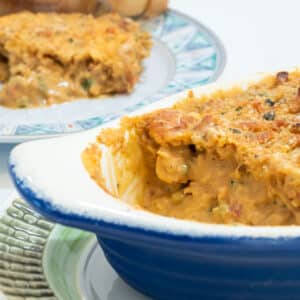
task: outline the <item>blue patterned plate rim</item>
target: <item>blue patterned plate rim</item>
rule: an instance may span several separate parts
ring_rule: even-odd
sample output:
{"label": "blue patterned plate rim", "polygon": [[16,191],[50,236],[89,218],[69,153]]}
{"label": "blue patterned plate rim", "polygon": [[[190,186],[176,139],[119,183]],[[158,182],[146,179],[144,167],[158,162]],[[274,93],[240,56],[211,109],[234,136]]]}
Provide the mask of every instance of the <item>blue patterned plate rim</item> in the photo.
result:
{"label": "blue patterned plate rim", "polygon": [[[149,97],[143,99],[138,103],[129,106],[115,114],[107,114],[100,116],[68,122],[54,123],[20,124],[16,125],[0,124],[0,143],[14,143],[21,142],[33,139],[38,139],[63,135],[90,129],[117,118],[123,115],[131,112],[145,105],[159,100],[169,95],[177,93],[182,90],[188,89],[198,85],[205,84],[214,81],[219,77],[223,70],[225,65],[226,59],[225,49],[219,38],[208,28],[204,25],[188,16],[175,10],[170,10],[164,15],[145,23],[148,28],[156,39],[160,40],[171,31],[184,26],[193,26],[198,28],[193,39],[200,34],[200,42],[192,41],[182,49],[173,49],[172,41],[163,41],[167,46],[175,57],[187,50],[186,47],[192,47],[193,50],[198,48],[203,47],[203,42],[207,43],[205,47],[213,47],[213,52],[204,64],[189,66],[181,66],[180,70],[176,69],[176,73],[177,79],[173,78],[166,86],[157,93]],[[211,71],[210,76],[193,80],[188,80],[180,77],[181,74],[185,74],[191,72],[191,68],[197,69],[197,71]],[[164,26],[163,30],[155,26],[155,22],[159,22],[159,18],[163,18]],[[166,25],[168,18],[176,18],[178,24]]]}

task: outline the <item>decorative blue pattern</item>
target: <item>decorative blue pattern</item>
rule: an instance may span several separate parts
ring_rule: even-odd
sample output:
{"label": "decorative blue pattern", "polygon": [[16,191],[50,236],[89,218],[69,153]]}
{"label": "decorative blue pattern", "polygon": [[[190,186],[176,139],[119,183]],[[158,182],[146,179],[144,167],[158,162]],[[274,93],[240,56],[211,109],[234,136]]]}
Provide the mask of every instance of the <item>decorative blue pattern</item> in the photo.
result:
{"label": "decorative blue pattern", "polygon": [[145,105],[159,100],[167,96],[195,86],[205,84],[216,79],[223,69],[225,57],[223,48],[217,38],[205,27],[184,15],[170,10],[166,14],[149,21],[144,22],[144,27],[151,32],[154,37],[165,43],[174,55],[177,63],[175,78],[164,88],[155,95],[140,100],[136,105],[130,105],[124,109],[120,109],[117,114],[106,114],[96,117],[70,122],[25,125],[21,124],[14,126],[0,123],[0,137],[8,138],[15,137],[15,139],[21,138],[25,136],[30,138],[39,137],[43,135],[49,135],[62,134],[76,132],[93,128],[106,122],[133,111]]}

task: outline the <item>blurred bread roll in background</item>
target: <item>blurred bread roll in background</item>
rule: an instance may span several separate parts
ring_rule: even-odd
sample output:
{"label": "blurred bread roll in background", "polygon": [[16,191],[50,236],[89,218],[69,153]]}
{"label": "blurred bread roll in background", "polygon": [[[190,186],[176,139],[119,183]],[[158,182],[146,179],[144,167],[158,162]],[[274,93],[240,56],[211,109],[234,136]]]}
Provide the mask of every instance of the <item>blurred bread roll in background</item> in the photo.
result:
{"label": "blurred bread roll in background", "polygon": [[127,16],[132,16],[130,17],[141,15],[145,10],[148,3],[148,0],[111,0],[109,1],[113,11],[115,11],[122,15]]}
{"label": "blurred bread roll in background", "polygon": [[133,17],[139,16],[152,17],[163,13],[167,8],[168,4],[168,0],[0,0],[0,15],[14,13],[23,10],[28,10],[36,12],[40,11],[43,12],[47,11],[64,12],[79,12],[86,13],[101,14],[109,11],[113,11],[124,16]]}
{"label": "blurred bread roll in background", "polygon": [[152,17],[158,15],[162,13],[167,9],[168,5],[168,0],[109,0],[110,3],[113,11],[115,11],[122,15],[127,16],[141,16]]}
{"label": "blurred bread roll in background", "polygon": [[144,13],[144,16],[147,17],[153,17],[161,14],[167,10],[168,6],[168,0],[149,0],[148,3],[147,7]]}
{"label": "blurred bread roll in background", "polygon": [[7,14],[17,12],[23,10],[28,10],[36,12],[39,11],[43,12],[47,11],[52,12],[50,11],[61,12],[73,12],[92,13],[95,11],[99,3],[98,0],[0,0],[0,14]]}

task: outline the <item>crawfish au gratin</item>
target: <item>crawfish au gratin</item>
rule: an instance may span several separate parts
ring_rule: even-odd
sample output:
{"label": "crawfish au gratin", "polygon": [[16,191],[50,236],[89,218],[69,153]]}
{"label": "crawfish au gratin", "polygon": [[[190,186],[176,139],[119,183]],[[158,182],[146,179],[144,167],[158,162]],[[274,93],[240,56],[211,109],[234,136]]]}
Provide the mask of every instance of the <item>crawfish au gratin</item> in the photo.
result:
{"label": "crawfish au gratin", "polygon": [[233,224],[238,223],[252,225],[281,225],[300,224],[300,72],[280,72],[273,76],[269,76],[256,83],[249,85],[246,89],[238,87],[227,90],[220,90],[210,95],[197,98],[191,92],[187,98],[170,108],[162,109],[140,116],[122,119],[119,128],[105,129],[101,132],[96,143],[90,146],[83,154],[83,161],[91,176],[103,187],[105,183],[99,162],[102,152],[98,145],[106,145],[111,154],[116,180],[113,195],[125,200],[131,197],[135,204],[141,208],[161,215],[204,222]]}

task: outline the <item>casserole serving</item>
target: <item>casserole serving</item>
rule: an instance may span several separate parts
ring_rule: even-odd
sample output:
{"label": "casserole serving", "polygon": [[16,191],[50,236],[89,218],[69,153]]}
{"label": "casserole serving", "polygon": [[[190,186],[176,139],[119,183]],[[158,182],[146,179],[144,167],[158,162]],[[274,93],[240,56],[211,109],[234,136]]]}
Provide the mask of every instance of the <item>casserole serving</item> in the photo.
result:
{"label": "casserole serving", "polygon": [[241,223],[251,225],[282,225],[299,224],[300,188],[299,153],[300,139],[300,120],[298,114],[300,110],[300,72],[280,72],[251,85],[245,89],[235,87],[226,91],[220,90],[210,95],[197,97],[191,92],[187,97],[172,107],[155,111],[138,117],[122,119],[120,127],[116,129],[108,129],[100,132],[96,143],[85,151],[84,158],[87,169],[103,189],[101,164],[97,163],[103,153],[100,148],[105,145],[111,153],[116,186],[114,186],[115,196],[134,203],[142,208],[162,215],[204,222],[223,223]]}
{"label": "casserole serving", "polygon": [[[298,299],[300,291],[299,282],[300,274],[299,270],[300,230],[298,226],[256,226],[211,224],[178,219],[155,214],[139,209],[128,203],[120,201],[114,197],[113,185],[109,185],[111,176],[107,172],[113,170],[110,155],[104,156],[102,161],[105,178],[108,184],[106,190],[102,189],[92,180],[82,164],[81,155],[88,145],[94,142],[100,131],[105,128],[118,128],[121,120],[117,120],[89,131],[68,137],[32,142],[17,146],[13,151],[10,158],[10,170],[15,183],[19,191],[35,209],[52,220],[68,225],[91,231],[96,234],[108,260],[122,278],[132,286],[156,299],[262,299]],[[259,75],[241,83],[227,84],[217,83],[194,89],[193,93],[195,97],[210,96],[220,89],[228,91],[235,87],[246,90],[248,86],[260,81],[268,75]],[[166,99],[142,109],[133,115],[138,116],[171,106],[179,100],[187,97],[189,92],[185,92]]]}

